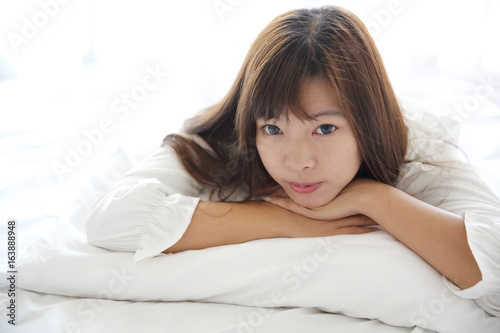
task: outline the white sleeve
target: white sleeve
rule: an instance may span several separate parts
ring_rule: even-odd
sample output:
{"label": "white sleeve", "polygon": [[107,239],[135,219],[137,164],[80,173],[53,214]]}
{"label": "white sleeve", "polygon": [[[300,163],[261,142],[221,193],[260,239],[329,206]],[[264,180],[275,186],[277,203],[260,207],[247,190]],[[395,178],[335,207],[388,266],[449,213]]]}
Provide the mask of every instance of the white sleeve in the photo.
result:
{"label": "white sleeve", "polygon": [[105,196],[100,199],[89,214],[86,223],[87,240],[90,244],[115,251],[124,251],[135,252],[134,262],[145,260],[157,255],[177,242],[185,232],[190,222],[195,209],[200,199],[201,187],[187,173],[180,162],[174,150],[170,147],[161,147],[155,152],[118,182]]}
{"label": "white sleeve", "polygon": [[449,166],[438,167],[415,162],[403,168],[404,175],[398,187],[420,199],[443,209],[463,216],[465,222],[468,242],[482,275],[482,280],[472,287],[462,290],[446,279],[445,283],[454,293],[461,297],[475,299],[480,306],[491,314],[500,317],[500,201],[484,182],[476,174],[471,165],[457,161]]}

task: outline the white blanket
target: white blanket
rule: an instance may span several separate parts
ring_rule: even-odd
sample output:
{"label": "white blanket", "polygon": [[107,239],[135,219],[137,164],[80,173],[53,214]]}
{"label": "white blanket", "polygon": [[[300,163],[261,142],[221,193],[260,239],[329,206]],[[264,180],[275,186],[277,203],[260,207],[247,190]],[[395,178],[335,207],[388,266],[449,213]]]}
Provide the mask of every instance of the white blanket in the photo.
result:
{"label": "white blanket", "polygon": [[381,231],[364,235],[298,239],[266,239],[240,244],[160,256],[139,264],[133,264],[133,253],[112,252],[91,246],[82,241],[59,234],[38,241],[27,252],[18,266],[20,288],[50,294],[119,300],[146,301],[184,301],[213,302],[260,307],[289,307],[316,308],[326,312],[343,314],[351,317],[377,319],[390,325],[409,327],[416,326],[441,332],[500,332],[500,318],[489,316],[472,300],[459,298],[445,287],[442,276],[419,257],[385,232]]}

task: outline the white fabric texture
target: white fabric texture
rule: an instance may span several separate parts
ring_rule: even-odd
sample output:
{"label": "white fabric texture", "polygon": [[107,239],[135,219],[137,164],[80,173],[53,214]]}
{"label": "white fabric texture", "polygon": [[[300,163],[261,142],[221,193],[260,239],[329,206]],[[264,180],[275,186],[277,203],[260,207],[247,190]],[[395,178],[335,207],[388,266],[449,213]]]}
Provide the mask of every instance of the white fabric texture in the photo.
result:
{"label": "white fabric texture", "polygon": [[417,255],[384,231],[355,236],[346,235],[314,238],[279,239],[263,239],[235,245],[222,246],[167,255],[161,255],[140,263],[133,263],[133,253],[108,251],[62,235],[52,235],[37,242],[24,255],[18,266],[19,288],[50,294],[118,300],[147,301],[195,301],[254,306],[258,309],[268,307],[289,307],[314,308],[355,318],[377,319],[389,325],[405,327],[416,326],[435,331],[459,333],[482,332],[491,333],[500,331],[500,318],[487,315],[473,300],[457,297],[444,284],[440,274]]}
{"label": "white fabric texture", "polygon": [[[458,128],[457,124],[447,119],[441,119],[427,112],[413,112],[406,108],[407,121],[410,127],[410,141],[407,159],[416,161],[408,163],[403,167],[396,187],[426,202],[465,217],[468,241],[482,273],[482,281],[468,290],[460,290],[447,280],[446,285],[460,297],[477,299],[479,305],[491,314],[498,316],[500,307],[500,204],[498,199],[479,178],[471,167],[457,159],[457,151],[449,142],[455,141]],[[111,250],[135,252],[135,261],[139,262],[151,258],[177,242],[186,230],[199,199],[209,200],[207,192],[186,173],[173,150],[169,147],[160,149],[124,178],[108,193],[99,201],[90,214],[86,224],[88,241],[92,244]],[[438,166],[421,162],[421,160],[441,164]]]}
{"label": "white fabric texture", "polygon": [[125,251],[136,252],[135,258],[137,262],[151,258],[176,243],[180,239],[187,228],[202,193],[202,188],[184,171],[173,150],[169,147],[161,148],[123,178],[100,200],[89,214],[86,225],[88,239],[91,244],[116,251]]}
{"label": "white fabric texture", "polygon": [[[418,160],[407,164],[402,168],[399,180],[396,187],[423,201],[453,213],[463,216],[466,226],[468,242],[480,269],[482,274],[482,280],[474,286],[465,290],[459,288],[445,278],[446,285],[460,297],[475,299],[480,306],[491,314],[500,317],[500,201],[476,173],[470,164],[459,161],[460,152],[453,146],[458,130],[459,124],[451,119],[446,117],[439,118],[428,112],[416,112],[411,108],[406,108],[407,121],[410,125],[410,150],[407,156],[407,160]],[[438,165],[421,163],[421,159]]]}
{"label": "white fabric texture", "polygon": [[[0,321],[0,332],[18,333],[52,333],[56,332],[113,333],[142,332],[155,333],[176,332],[197,333],[274,333],[278,332],[295,333],[331,333],[337,327],[344,333],[434,333],[425,329],[397,327],[384,324],[377,320],[353,318],[338,314],[330,314],[313,308],[260,308],[217,303],[181,302],[132,302],[63,296],[40,293],[19,289],[16,298],[23,307],[18,314],[19,322],[15,326],[7,324],[5,320]],[[0,293],[0,306],[7,307],[9,300],[5,294]]]}

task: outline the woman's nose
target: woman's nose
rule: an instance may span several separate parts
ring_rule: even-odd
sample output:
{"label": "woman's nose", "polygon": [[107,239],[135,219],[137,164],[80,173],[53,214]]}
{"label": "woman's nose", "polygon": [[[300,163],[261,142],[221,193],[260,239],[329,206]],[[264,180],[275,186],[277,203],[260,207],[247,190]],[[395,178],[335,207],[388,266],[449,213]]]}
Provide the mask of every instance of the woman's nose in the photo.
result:
{"label": "woman's nose", "polygon": [[295,141],[297,142],[290,143],[285,152],[285,166],[290,169],[294,171],[301,171],[307,169],[313,168],[315,166],[316,160],[314,156],[313,150],[309,147],[303,142],[299,142]]}

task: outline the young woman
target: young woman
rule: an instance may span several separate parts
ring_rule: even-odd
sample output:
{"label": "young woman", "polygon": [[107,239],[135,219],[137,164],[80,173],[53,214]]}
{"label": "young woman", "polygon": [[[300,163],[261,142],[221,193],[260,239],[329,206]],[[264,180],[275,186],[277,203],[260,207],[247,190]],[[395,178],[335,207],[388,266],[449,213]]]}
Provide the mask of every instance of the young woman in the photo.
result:
{"label": "young woman", "polygon": [[87,221],[88,240],[91,244],[119,251],[134,251],[136,262],[156,255],[276,237],[309,237],[346,234],[360,234],[384,229],[423,258],[450,281],[449,287],[460,296],[478,299],[489,313],[500,314],[500,206],[498,200],[465,164],[439,165],[444,155],[438,151],[425,155],[426,147],[417,147],[409,134],[407,123],[395,96],[376,46],[362,22],[350,12],[336,7],[290,11],[277,17],[260,34],[254,42],[231,89],[221,101],[187,122],[185,133],[167,136],[159,150],[126,176],[95,206]]}

